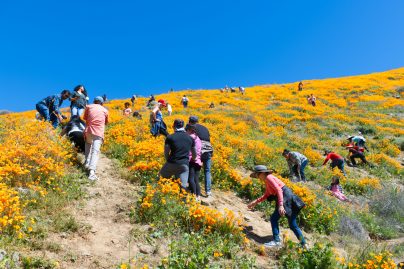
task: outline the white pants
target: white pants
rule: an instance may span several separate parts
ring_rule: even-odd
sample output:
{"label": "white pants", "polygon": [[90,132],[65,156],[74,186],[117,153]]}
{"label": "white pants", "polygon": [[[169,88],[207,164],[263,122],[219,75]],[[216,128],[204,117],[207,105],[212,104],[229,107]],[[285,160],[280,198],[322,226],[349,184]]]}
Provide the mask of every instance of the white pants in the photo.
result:
{"label": "white pants", "polygon": [[103,138],[101,137],[90,134],[86,134],[85,142],[85,165],[89,167],[89,170],[96,170],[96,168],[99,156],[101,146],[103,142]]}

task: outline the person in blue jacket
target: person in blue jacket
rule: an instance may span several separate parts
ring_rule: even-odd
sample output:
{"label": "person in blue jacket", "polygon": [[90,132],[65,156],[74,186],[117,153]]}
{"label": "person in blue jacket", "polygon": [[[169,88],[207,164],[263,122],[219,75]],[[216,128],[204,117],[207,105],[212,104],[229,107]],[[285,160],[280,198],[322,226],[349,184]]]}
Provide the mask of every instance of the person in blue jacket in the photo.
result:
{"label": "person in blue jacket", "polygon": [[65,118],[60,111],[60,108],[64,100],[68,99],[70,96],[70,91],[66,90],[64,90],[59,94],[57,94],[49,96],[40,101],[36,104],[36,109],[43,118],[46,122],[47,121],[51,122],[53,127],[57,128],[61,121]]}

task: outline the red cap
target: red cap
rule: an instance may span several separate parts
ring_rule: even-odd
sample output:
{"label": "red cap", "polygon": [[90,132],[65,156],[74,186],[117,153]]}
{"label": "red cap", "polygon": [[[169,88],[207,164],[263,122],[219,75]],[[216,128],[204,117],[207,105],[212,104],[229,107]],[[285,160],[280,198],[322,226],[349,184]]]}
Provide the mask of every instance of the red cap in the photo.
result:
{"label": "red cap", "polygon": [[161,99],[157,101],[159,102],[157,103],[161,103],[162,106],[166,106],[166,104],[165,100]]}

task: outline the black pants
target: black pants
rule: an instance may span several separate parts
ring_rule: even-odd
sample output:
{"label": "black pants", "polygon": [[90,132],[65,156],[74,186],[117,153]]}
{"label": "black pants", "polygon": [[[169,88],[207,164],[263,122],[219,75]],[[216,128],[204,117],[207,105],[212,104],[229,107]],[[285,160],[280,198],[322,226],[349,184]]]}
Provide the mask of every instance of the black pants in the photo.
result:
{"label": "black pants", "polygon": [[83,132],[77,131],[69,133],[69,138],[72,143],[73,142],[79,151],[80,152],[84,152],[85,150],[85,145],[84,136]]}
{"label": "black pants", "polygon": [[360,158],[363,163],[366,164],[367,164],[367,161],[363,153],[359,152],[355,153],[350,156],[350,159],[353,165],[357,165],[356,164],[355,158]]}
{"label": "black pants", "polygon": [[199,177],[201,168],[198,164],[191,162],[189,164],[189,176],[188,178],[189,182],[189,186],[191,193],[195,194],[198,196],[202,195],[201,194],[200,186],[199,181]]}

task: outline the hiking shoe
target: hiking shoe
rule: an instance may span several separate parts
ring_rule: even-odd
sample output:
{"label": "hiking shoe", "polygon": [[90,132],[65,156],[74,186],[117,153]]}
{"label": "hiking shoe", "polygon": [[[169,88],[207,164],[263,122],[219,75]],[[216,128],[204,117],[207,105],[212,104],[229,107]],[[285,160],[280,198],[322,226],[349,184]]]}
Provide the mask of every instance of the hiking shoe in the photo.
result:
{"label": "hiking shoe", "polygon": [[276,247],[281,247],[282,245],[282,243],[277,241],[271,241],[269,242],[264,244],[265,247],[271,247],[269,248]]}
{"label": "hiking shoe", "polygon": [[208,191],[206,194],[207,197],[211,197],[212,195],[211,191]]}
{"label": "hiking shoe", "polygon": [[88,178],[90,181],[94,181],[98,180],[98,177],[94,174],[90,174]]}

